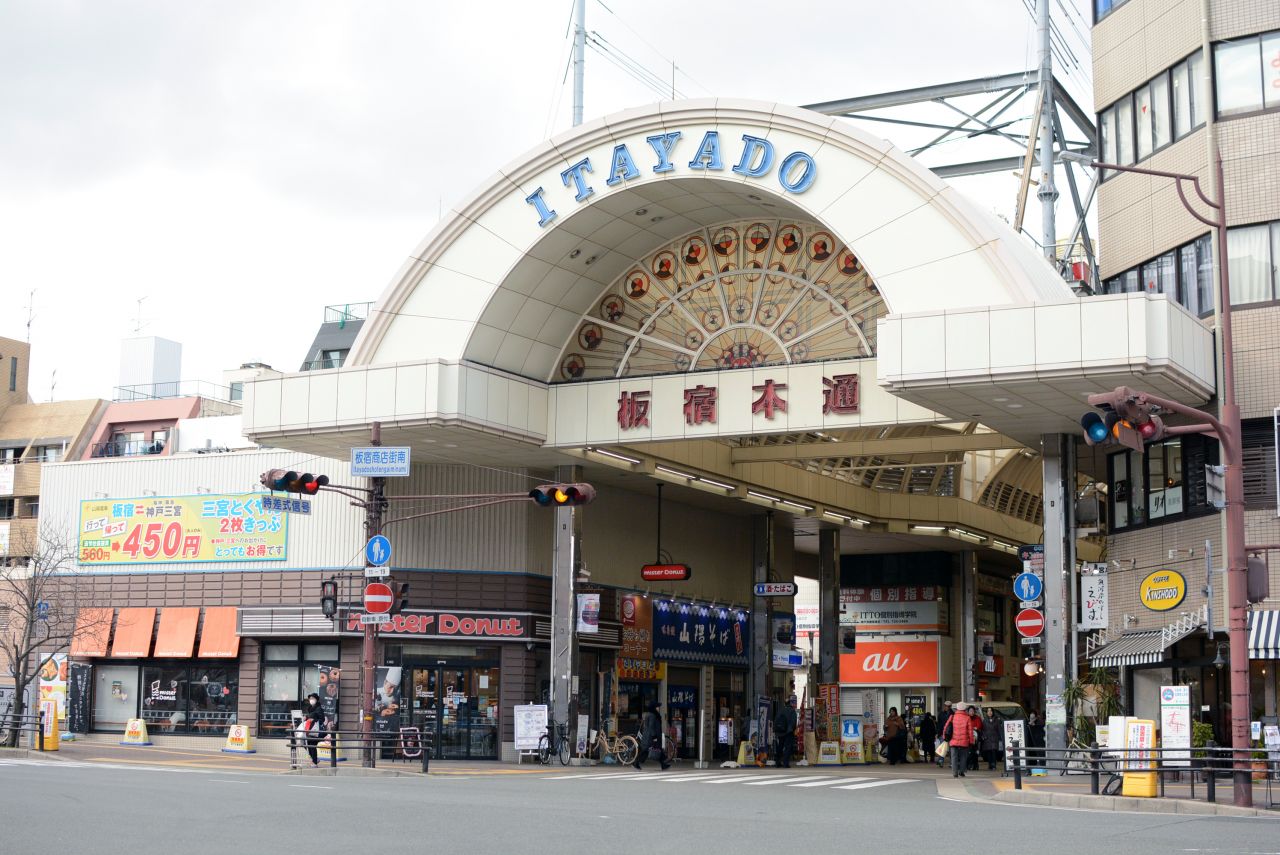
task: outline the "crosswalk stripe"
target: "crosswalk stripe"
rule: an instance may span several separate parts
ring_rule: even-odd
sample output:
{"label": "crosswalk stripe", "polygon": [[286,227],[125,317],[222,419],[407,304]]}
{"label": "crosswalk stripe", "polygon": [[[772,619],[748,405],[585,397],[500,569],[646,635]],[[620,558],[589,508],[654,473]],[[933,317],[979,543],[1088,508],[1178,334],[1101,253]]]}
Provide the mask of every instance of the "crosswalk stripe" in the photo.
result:
{"label": "crosswalk stripe", "polygon": [[657,774],[645,773],[636,773],[638,774],[617,776],[618,778],[629,780],[664,780],[682,777],[684,773],[661,773]]}
{"label": "crosswalk stripe", "polygon": [[851,790],[857,790],[867,788],[886,786],[896,784],[912,782],[920,779],[889,779],[887,780],[873,781],[845,786],[838,786],[834,789]]}
{"label": "crosswalk stripe", "polygon": [[803,781],[804,777],[783,776],[748,782],[744,785],[755,786],[765,786],[797,781]]}
{"label": "crosswalk stripe", "polygon": [[809,787],[832,786],[840,784],[847,784],[870,780],[864,777],[851,777],[849,778],[827,778],[801,783],[787,784],[791,787]]}
{"label": "crosswalk stripe", "polygon": [[627,777],[629,773],[614,772],[601,774],[597,773],[567,774],[561,774],[546,776],[541,776],[546,780],[562,780],[585,779],[597,779],[617,777]]}
{"label": "crosswalk stripe", "polygon": [[696,781],[704,781],[707,779],[722,777],[721,773],[715,773],[681,774],[670,779],[675,782]]}
{"label": "crosswalk stripe", "polygon": [[720,784],[738,782],[755,777],[754,775],[746,774],[741,774],[737,775],[728,775],[701,781],[699,783],[712,784]]}

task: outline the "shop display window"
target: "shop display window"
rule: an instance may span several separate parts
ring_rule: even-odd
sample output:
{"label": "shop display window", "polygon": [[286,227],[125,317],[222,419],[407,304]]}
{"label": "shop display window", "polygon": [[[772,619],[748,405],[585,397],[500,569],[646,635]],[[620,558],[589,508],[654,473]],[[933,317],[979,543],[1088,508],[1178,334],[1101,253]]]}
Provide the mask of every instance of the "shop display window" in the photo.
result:
{"label": "shop display window", "polygon": [[259,735],[263,737],[287,737],[292,728],[291,721],[292,710],[302,710],[303,700],[311,693],[320,694],[320,666],[337,666],[339,662],[339,644],[264,644],[262,657],[264,661],[261,683],[261,698],[259,718]]}
{"label": "shop display window", "polygon": [[122,666],[104,665],[95,668],[95,682],[93,698],[93,722],[96,730],[124,732],[129,719],[136,717],[138,705],[139,668],[135,665]]}

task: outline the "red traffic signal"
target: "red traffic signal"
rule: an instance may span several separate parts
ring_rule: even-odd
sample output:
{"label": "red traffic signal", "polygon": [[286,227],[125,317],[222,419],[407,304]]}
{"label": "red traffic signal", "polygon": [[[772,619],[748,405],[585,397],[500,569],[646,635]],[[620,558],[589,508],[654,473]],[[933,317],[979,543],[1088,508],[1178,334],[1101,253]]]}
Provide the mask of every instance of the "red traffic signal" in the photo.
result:
{"label": "red traffic signal", "polygon": [[1120,387],[1112,392],[1090,395],[1088,401],[1102,412],[1087,412],[1079,419],[1087,445],[1119,444],[1140,452],[1144,450],[1146,443],[1158,441],[1165,436],[1164,422],[1155,413],[1159,408],[1149,403],[1144,395],[1127,387]]}
{"label": "red traffic signal", "polygon": [[322,592],[321,602],[323,614],[327,617],[331,618],[337,615],[337,583],[333,580],[327,580],[322,582]]}
{"label": "red traffic signal", "polygon": [[536,504],[543,507],[578,506],[590,503],[595,497],[595,488],[588,484],[579,483],[577,484],[550,484],[537,486],[530,491],[529,496]]}
{"label": "red traffic signal", "polygon": [[260,479],[261,483],[270,490],[308,495],[316,495],[321,487],[329,484],[329,477],[322,475],[314,475],[310,473],[300,473],[289,470],[273,469],[263,474]]}

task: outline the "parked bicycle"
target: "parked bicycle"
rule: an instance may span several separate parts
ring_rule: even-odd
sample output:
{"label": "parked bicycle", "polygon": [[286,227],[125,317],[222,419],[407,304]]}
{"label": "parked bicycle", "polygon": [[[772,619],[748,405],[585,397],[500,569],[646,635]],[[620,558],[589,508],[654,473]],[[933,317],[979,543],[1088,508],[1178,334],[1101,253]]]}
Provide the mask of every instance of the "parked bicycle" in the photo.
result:
{"label": "parked bicycle", "polygon": [[638,741],[630,735],[610,737],[601,730],[597,732],[596,740],[591,749],[591,754],[594,758],[602,761],[607,757],[612,756],[618,764],[630,765],[636,762],[639,751]]}
{"label": "parked bicycle", "polygon": [[549,765],[552,757],[558,755],[561,765],[567,765],[569,760],[571,746],[568,734],[567,723],[548,721],[547,733],[540,737],[537,753],[540,762],[544,765]]}

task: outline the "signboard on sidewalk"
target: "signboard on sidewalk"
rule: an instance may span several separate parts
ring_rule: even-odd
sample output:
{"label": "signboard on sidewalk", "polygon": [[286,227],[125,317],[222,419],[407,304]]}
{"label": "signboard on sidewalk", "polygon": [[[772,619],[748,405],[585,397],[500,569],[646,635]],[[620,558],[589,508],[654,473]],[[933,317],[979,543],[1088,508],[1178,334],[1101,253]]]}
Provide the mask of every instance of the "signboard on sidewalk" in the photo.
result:
{"label": "signboard on sidewalk", "polygon": [[1162,686],[1160,692],[1161,732],[1161,740],[1165,765],[1186,767],[1190,765],[1190,751],[1193,726],[1190,711],[1190,692],[1188,686]]}
{"label": "signboard on sidewalk", "polygon": [[513,708],[514,720],[514,747],[517,752],[532,752],[537,750],[540,738],[547,734],[548,707],[544,704],[537,705],[518,705]]}

